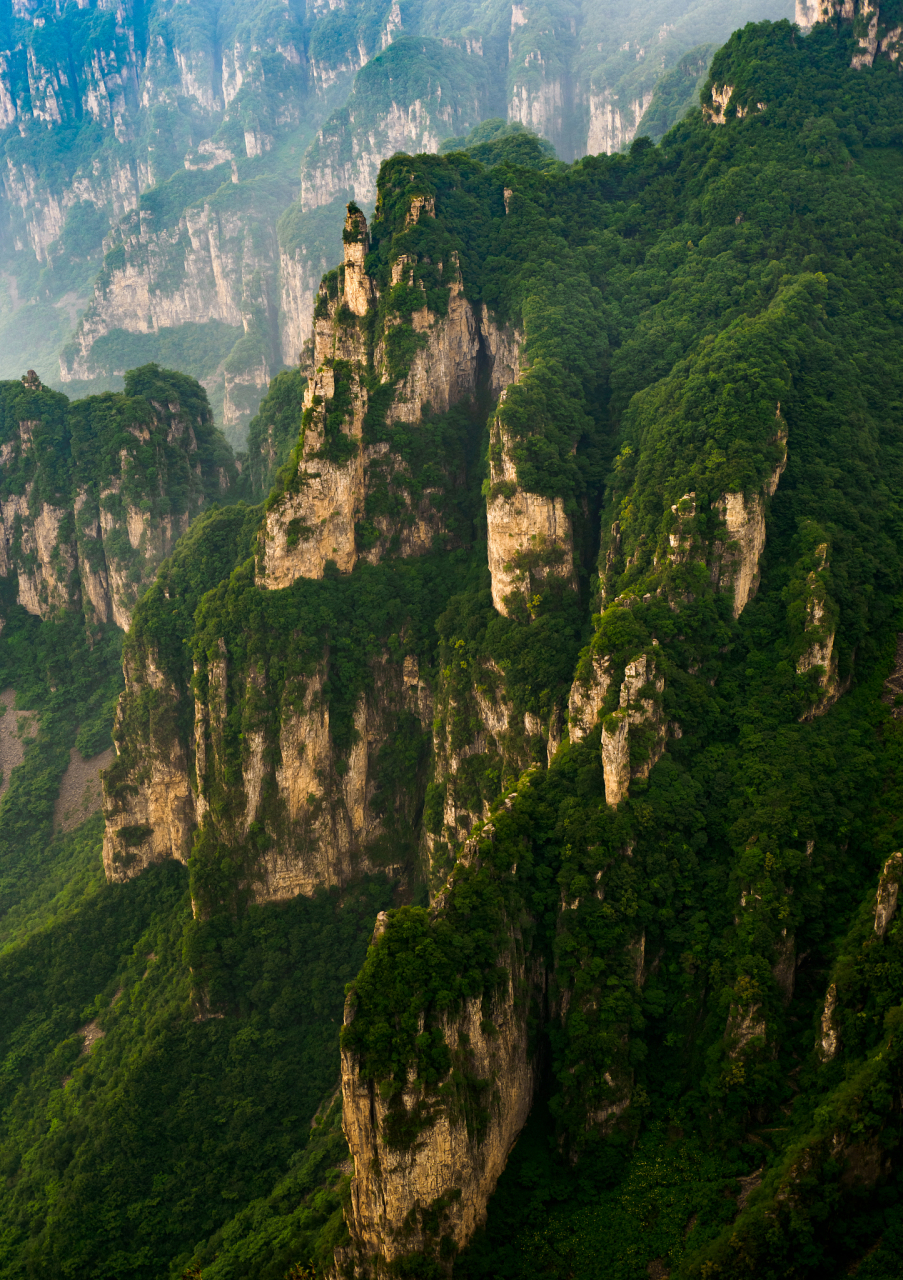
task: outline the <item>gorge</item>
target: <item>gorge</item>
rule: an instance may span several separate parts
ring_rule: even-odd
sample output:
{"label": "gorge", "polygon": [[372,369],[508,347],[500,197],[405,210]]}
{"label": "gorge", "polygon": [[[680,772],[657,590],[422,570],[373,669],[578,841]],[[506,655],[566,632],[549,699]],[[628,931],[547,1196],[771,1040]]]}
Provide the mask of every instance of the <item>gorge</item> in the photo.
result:
{"label": "gorge", "polygon": [[[450,108],[455,141],[371,162],[366,191],[352,125],[370,59],[335,122],[336,157],[311,150],[343,211],[339,248],[318,279],[306,355],[275,373],[234,455],[198,380],[152,359],[124,373],[123,389],[69,399],[32,376],[0,383],[0,675],[23,747],[0,805],[0,1276],[385,1280],[389,1277],[842,1277],[887,1280],[899,1270],[903,976],[900,919],[903,626],[903,453],[901,447],[903,101],[895,7],[858,0],[740,27],[711,57],[695,110],[609,154],[581,154],[530,114],[556,95],[538,89],[511,129]],[[53,818],[62,773],[75,754],[91,760],[114,742],[100,809],[64,832]],[[394,49],[409,10],[386,11]],[[505,39],[530,25],[506,8]],[[489,39],[453,13],[469,45]],[[238,74],[223,50],[221,91]],[[260,242],[272,270],[280,246]],[[330,90],[325,61],[310,74]]]}

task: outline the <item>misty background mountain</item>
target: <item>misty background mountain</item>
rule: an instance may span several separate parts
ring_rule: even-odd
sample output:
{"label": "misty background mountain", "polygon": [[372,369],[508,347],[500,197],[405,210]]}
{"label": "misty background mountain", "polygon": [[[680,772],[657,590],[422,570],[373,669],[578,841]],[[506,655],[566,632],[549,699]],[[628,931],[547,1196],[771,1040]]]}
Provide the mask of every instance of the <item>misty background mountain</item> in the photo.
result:
{"label": "misty background mountain", "polygon": [[350,198],[371,212],[379,163],[396,152],[433,152],[490,118],[524,126],[551,142],[561,160],[625,148],[639,130],[657,139],[693,105],[715,47],[745,22],[793,16],[790,0],[555,0],[528,6],[493,0],[439,4],[432,0],[288,0],[202,0],[57,0],[2,0],[0,24],[0,378],[18,377],[28,367],[71,397],[122,387],[124,372],[152,360],[196,376],[208,390],[216,421],[239,448],[270,380],[281,369],[297,363],[310,336],[313,299],[320,277],[340,256],[344,205]]}

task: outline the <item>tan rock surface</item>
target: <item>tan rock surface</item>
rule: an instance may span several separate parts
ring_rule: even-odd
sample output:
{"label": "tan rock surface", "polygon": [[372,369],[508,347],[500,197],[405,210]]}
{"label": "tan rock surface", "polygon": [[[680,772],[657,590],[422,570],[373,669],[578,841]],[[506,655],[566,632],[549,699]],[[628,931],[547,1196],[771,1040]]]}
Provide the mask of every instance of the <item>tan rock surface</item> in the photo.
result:
{"label": "tan rock surface", "polygon": [[[107,775],[103,777],[105,825],[103,844],[103,861],[107,880],[119,882],[133,878],[146,867],[173,857],[187,864],[196,820],[195,798],[189,782],[189,764],[186,751],[172,731],[172,715],[179,696],[150,653],[137,671],[124,661],[126,687],[119,700],[118,725],[128,698],[137,699],[143,690],[153,690],[145,741],[130,744],[139,759],[126,789],[112,793]],[[117,756],[120,749],[115,730]]]}
{"label": "tan rock surface", "polygon": [[493,603],[498,612],[507,616],[506,597],[517,592],[529,598],[535,585],[552,575],[574,581],[572,526],[561,499],[527,492],[518,486],[516,468],[511,455],[511,443],[497,418],[491,433],[491,447],[497,451],[490,454],[490,486],[504,485],[514,490],[511,496],[497,490],[487,498],[488,559],[491,578]]}
{"label": "tan rock surface", "polygon": [[[355,1055],[342,1051],[343,1127],[356,1168],[346,1217],[354,1244],[336,1258],[358,1263],[361,1275],[376,1276],[376,1258],[389,1262],[416,1250],[435,1251],[438,1240],[424,1227],[423,1214],[438,1206],[441,1232],[462,1247],[485,1218],[486,1205],[514,1143],[530,1111],[536,1078],[536,1066],[528,1051],[528,975],[515,953],[511,955],[508,985],[492,1000],[488,1018],[498,1034],[489,1032],[481,998],[469,999],[459,1014],[442,1018],[441,1026],[447,1042],[460,1056],[470,1074],[489,1083],[489,1126],[481,1140],[469,1132],[461,1104],[432,1104],[432,1121],[410,1148],[389,1148],[381,1138],[389,1109],[374,1082],[362,1079]],[[431,1102],[411,1080],[401,1099],[408,1111],[422,1101]],[[346,1010],[346,1022],[354,1015]]]}

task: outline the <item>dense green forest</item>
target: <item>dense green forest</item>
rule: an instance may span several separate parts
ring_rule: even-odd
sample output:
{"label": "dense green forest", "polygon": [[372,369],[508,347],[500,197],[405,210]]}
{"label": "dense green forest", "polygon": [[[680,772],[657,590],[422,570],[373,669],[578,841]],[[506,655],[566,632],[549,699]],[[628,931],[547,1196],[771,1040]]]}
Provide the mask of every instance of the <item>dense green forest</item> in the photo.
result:
{"label": "dense green forest", "polygon": [[[69,833],[54,832],[54,801],[71,746],[87,757],[109,744],[122,638],[72,615],[32,618],[4,579],[0,682],[40,717],[40,730],[0,804],[0,1277],[279,1279],[324,1273],[344,1242],[351,1167],[339,1124],[339,1045],[346,986],[356,1013],[341,1039],[390,1100],[414,1077],[428,1101],[460,1087],[479,1133],[482,1082],[455,1078],[441,1019],[505,983],[499,960],[512,925],[547,984],[531,1028],[540,1078],[535,1103],[477,1233],[461,1254],[403,1258],[385,1275],[535,1278],[897,1277],[900,1272],[903,922],[875,931],[875,895],[882,869],[903,840],[903,728],[892,674],[903,620],[903,224],[903,80],[890,59],[853,71],[854,32],[824,24],[807,37],[782,22],[744,27],[715,56],[702,95],[733,86],[724,125],[696,109],[655,143],[641,136],[626,153],[561,164],[535,136],[492,120],[431,156],[397,156],[383,165],[366,269],[380,291],[375,323],[393,332],[392,374],[404,378],[419,347],[413,316],[423,297],[440,313],[456,255],[467,299],[524,333],[525,369],[497,409],[483,398],[414,425],[386,420],[387,395],[372,395],[362,443],[396,453],[449,514],[450,541],[413,560],[394,557],[269,592],[254,577],[264,502],[292,485],[306,380],[296,368],[277,375],[252,425],[241,474],[194,522],[139,605],[125,653],[149,649],[181,695],[179,732],[189,741],[203,663],[219,642],[267,688],[289,683],[330,652],[330,735],[341,760],[354,748],[353,711],[380,654],[414,653],[435,694],[435,734],[477,715],[474,690],[491,663],[513,708],[545,727],[509,751],[470,751],[454,781],[470,812],[493,815],[438,911],[425,905],[461,853],[445,818],[447,789],[418,725],[399,719],[379,759],[384,813],[399,786],[423,796],[390,831],[410,870],[279,903],[248,902],[254,842],[229,850],[202,827],[187,867],[168,861],[123,884],[106,884],[100,866],[101,815]],[[504,425],[520,489],[561,501],[574,529],[576,574],[548,572],[502,616],[491,604],[484,511],[495,417]],[[574,681],[603,657],[620,678],[637,655],[653,654],[664,685],[648,693],[669,733],[666,751],[616,808],[606,804],[601,736],[618,718],[614,693],[590,734],[546,751]],[[768,504],[760,586],[737,618],[704,557],[719,535],[719,494],[760,495],[783,462],[787,465]],[[44,392],[44,426],[68,419],[119,446],[119,399],[75,402]],[[234,705],[221,810],[237,803],[246,708]],[[401,1150],[421,1136],[399,1104],[386,1142]],[[132,375],[128,395],[153,400],[157,369]],[[411,194],[433,197],[436,217],[410,223]],[[400,254],[417,264],[410,286],[392,279]],[[360,538],[389,500],[384,492],[362,516]],[[831,633],[830,664],[803,661]],[[284,708],[261,698],[255,712],[276,724]],[[367,948],[380,911],[389,911],[380,945]],[[823,1045],[828,992],[833,1052]],[[609,1124],[591,1118],[625,1098]],[[634,763],[652,748],[638,732]]]}

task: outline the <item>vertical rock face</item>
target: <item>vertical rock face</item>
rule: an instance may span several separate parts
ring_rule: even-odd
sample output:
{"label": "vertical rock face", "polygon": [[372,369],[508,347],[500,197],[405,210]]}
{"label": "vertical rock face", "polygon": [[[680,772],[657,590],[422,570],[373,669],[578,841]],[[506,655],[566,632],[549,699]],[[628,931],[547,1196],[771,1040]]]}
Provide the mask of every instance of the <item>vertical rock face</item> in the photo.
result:
{"label": "vertical rock face", "polygon": [[[341,886],[377,867],[390,874],[401,875],[406,871],[399,846],[394,862],[384,851],[375,865],[370,854],[385,834],[385,809],[373,807],[380,781],[379,753],[404,716],[415,716],[425,730],[430,724],[432,705],[429,689],[410,667],[387,658],[372,665],[370,690],[359,697],[354,714],[354,742],[345,759],[337,750],[331,732],[327,683],[331,670],[328,652],[299,687],[279,688],[278,673],[258,670],[229,672],[233,661],[223,640],[213,655],[197,665],[195,675],[194,768],[196,776],[196,819],[214,832],[220,844],[240,848],[253,828],[267,832],[266,848],[249,869],[248,885],[256,901],[281,900],[314,892],[318,887]],[[225,738],[226,719],[240,707],[243,742],[239,760],[240,784],[235,777],[235,759]],[[259,710],[273,700],[278,707],[276,726]],[[415,815],[416,795],[408,794],[404,818],[411,824]],[[160,839],[181,834],[163,824]],[[168,856],[178,857],[181,846],[174,842]]]}
{"label": "vertical rock face", "polygon": [[558,715],[550,719],[516,709],[506,691],[505,674],[494,661],[484,660],[471,672],[466,688],[450,688],[447,678],[439,681],[433,725],[433,785],[441,795],[441,810],[431,828],[423,830],[423,851],[432,893],[444,883],[448,875],[450,851],[467,840],[472,828],[489,817],[488,801],[479,799],[480,789],[477,780],[486,772],[496,779],[493,791],[505,793],[535,762],[537,753],[547,759],[558,745]]}
{"label": "vertical rock face", "polygon": [[763,492],[749,495],[738,493],[723,493],[712,506],[724,524],[724,532],[713,543],[711,575],[713,584],[721,591],[733,588],[733,615],[737,619],[759,586],[759,561],[765,545],[765,498],[773,496],[786,466],[787,457],[786,448],[787,431],[778,407],[778,429],[772,442],[780,447],[782,456],[763,486]]}
{"label": "vertical rock face", "polygon": [[[198,385],[187,381],[178,389],[162,380],[154,393],[170,401],[118,396],[104,402],[68,404],[65,398],[32,384],[0,383],[1,458],[4,474],[3,494],[0,498],[0,577],[18,577],[17,601],[31,613],[46,619],[64,610],[83,610],[90,625],[112,622],[126,631],[135,603],[207,497],[221,495],[235,471],[226,446],[215,459],[208,448],[213,430],[207,406],[187,405]],[[168,487],[182,490],[182,499],[174,502],[164,495]],[[179,393],[189,393],[184,408]]]}
{"label": "vertical rock face", "polygon": [[[374,565],[387,553],[415,556],[429,551],[444,532],[440,507],[432,503],[430,489],[412,498],[410,463],[393,447],[395,424],[418,431],[427,405],[440,413],[507,378],[517,363],[517,338],[470,305],[456,261],[446,271],[447,304],[443,310],[415,309],[411,331],[419,342],[406,368],[393,363],[391,342],[396,322],[390,312],[380,334],[377,290],[365,267],[370,242],[365,218],[353,205],[345,218],[345,263],[321,287],[315,320],[314,372],[305,388],[299,444],[269,503],[259,540],[254,584],[265,591],[284,591],[300,580],[322,579],[330,564],[347,576],[361,558]],[[235,668],[234,646],[222,635],[198,662],[195,678],[194,738],[177,757],[184,779],[175,790],[183,795],[190,779],[195,801],[194,820],[219,843],[243,849],[254,831],[266,831],[266,849],[248,870],[248,889],[259,899],[291,897],[322,885],[343,884],[369,866],[370,851],[389,838],[382,809],[373,808],[379,785],[378,756],[404,716],[415,717],[426,730],[432,723],[432,696],[412,653],[401,663],[387,656],[371,669],[371,690],[360,697],[354,713],[354,741],[346,754],[336,754],[329,712],[330,657],[327,651],[288,699],[272,684],[265,663]],[[111,820],[111,849],[119,828],[154,827],[147,841],[148,858],[169,847],[171,857],[183,857],[183,829],[163,815],[154,793],[157,778],[134,758],[121,766],[138,795]],[[394,283],[415,290],[416,256],[400,252],[390,272]],[[382,407],[382,439],[364,442],[365,421],[375,399]],[[433,201],[414,196],[404,226],[436,215]],[[223,731],[227,716],[242,718],[240,762]],[[372,494],[391,492],[394,514],[367,510]],[[140,699],[140,674],[123,697],[123,723]],[[412,824],[418,796],[412,791],[404,801],[412,811],[403,820]],[[258,715],[254,707],[279,706],[277,718]],[[139,872],[145,864],[137,858],[116,865]],[[153,734],[141,729],[149,745]]]}
{"label": "vertical rock face", "polygon": [[432,315],[426,307],[414,315],[414,332],[425,336],[426,342],[414,355],[410,369],[399,389],[387,416],[389,422],[417,422],[428,403],[434,412],[443,413],[463,399],[474,394],[477,386],[480,349],[480,330],[471,305],[463,295],[460,269],[456,270],[456,277],[450,285],[447,312],[443,317]]}
{"label": "vertical rock face", "polygon": [[[385,425],[420,423],[427,405],[437,414],[473,397],[483,376],[492,391],[517,368],[517,338],[496,324],[484,306],[476,313],[466,297],[458,261],[452,264],[444,313],[431,312],[426,305],[414,311],[412,327],[418,343],[401,378],[393,372],[390,344],[394,335],[391,318],[371,351],[377,379],[368,373],[370,354],[364,321],[378,304],[377,288],[364,269],[369,243],[366,220],[355,206],[349,206],[344,235],[344,263],[332,296],[327,286],[321,287],[314,322],[314,372],[306,392],[301,449],[294,474],[270,507],[261,537],[259,583],[280,590],[301,577],[321,578],[329,561],[348,574],[360,558],[375,564],[395,538],[403,555],[423,554],[444,531],[441,515],[425,492],[415,505],[405,487],[407,464],[384,442],[364,443],[364,423],[372,397],[383,387],[395,383],[385,413]],[[368,523],[371,531],[363,542],[359,525],[367,513],[369,495],[385,486],[408,508],[400,520],[375,511]],[[415,259],[401,253],[392,266],[392,284],[414,288]],[[434,215],[422,199],[414,198],[408,222]]]}
{"label": "vertical rock face", "polygon": [[[530,979],[513,937],[508,980],[487,1006],[480,997],[467,1000],[460,1012],[443,1016],[439,1029],[452,1054],[458,1085],[450,1083],[440,1098],[412,1078],[400,1097],[387,1104],[374,1081],[362,1077],[356,1054],[342,1049],[343,1127],[356,1166],[346,1217],[354,1245],[336,1252],[337,1273],[366,1277],[384,1276],[392,1263],[415,1251],[435,1254],[441,1240],[461,1248],[485,1219],[487,1204],[532,1104],[537,1068],[528,1043]],[[404,1114],[420,1129],[414,1141],[402,1146],[386,1141],[387,1135],[404,1129]],[[473,1100],[466,1097],[466,1079],[479,1081],[481,1119],[476,1118]],[[346,1024],[353,1019],[353,1009],[346,1006]]]}
{"label": "vertical rock face", "polygon": [[627,664],[619,694],[618,708],[602,725],[602,749],[606,802],[614,807],[626,796],[631,778],[646,778],[654,765],[664,752],[666,729],[660,703],[665,684],[664,677],[656,673],[654,659],[642,654]]}
{"label": "vertical rock face", "polygon": [[834,1017],[837,1000],[837,989],[835,983],[831,983],[827,990],[823,1012],[820,1021],[820,1032],[816,1048],[823,1062],[831,1061],[836,1055],[839,1045],[839,1033]]}
{"label": "vertical rock face", "polygon": [[903,54],[903,26],[891,25],[893,18],[885,22],[880,0],[796,0],[796,21],[805,32],[817,23],[835,21],[852,22],[858,38],[858,50],[853,56],[851,64],[854,69],[870,68],[879,54],[885,54],[895,63]]}
{"label": "vertical rock face", "polygon": [[325,423],[335,401],[336,381],[333,368],[323,366],[312,376],[305,394],[304,451],[291,487],[270,509],[262,539],[260,582],[273,590],[288,587],[300,577],[322,578],[327,561],[335,564],[341,573],[351,572],[356,560],[355,525],[362,512],[363,491],[363,458],[360,447],[365,402],[358,377],[352,374],[345,386],[354,407],[339,429],[353,455],[345,462],[326,457]]}
{"label": "vertical rock face", "polygon": [[314,263],[299,249],[288,250],[280,247],[280,327],[282,360],[289,365],[299,362],[299,355],[312,337],[312,312],[319,282],[327,264]]}
{"label": "vertical rock face", "polygon": [[552,576],[575,581],[573,558],[573,529],[563,499],[527,492],[518,484],[516,468],[512,458],[512,442],[500,420],[496,419],[492,427],[490,443],[490,489],[487,501],[488,553],[493,603],[502,615],[508,614],[507,598],[516,592],[529,599],[538,584]]}
{"label": "vertical rock face", "polygon": [[591,657],[591,664],[585,674],[578,673],[571,688],[568,707],[570,740],[577,742],[582,741],[596,726],[599,714],[603,707],[612,684],[611,662],[607,656],[596,654]]}
{"label": "vertical rock face", "polygon": [[591,93],[588,100],[589,123],[585,149],[587,154],[612,153],[623,149],[634,139],[641,121],[653,98],[653,90],[649,90],[622,107],[612,99],[610,92],[595,94]]}
{"label": "vertical rock face", "polygon": [[807,646],[797,663],[797,672],[802,676],[815,669],[818,676],[818,699],[802,718],[810,720],[825,713],[840,697],[849,681],[840,684],[837,657],[834,647],[837,610],[827,593],[828,543],[823,543],[816,548],[815,555],[816,567],[807,576],[805,608],[805,639]]}
{"label": "vertical rock face", "polygon": [[900,881],[903,876],[903,854],[895,852],[886,860],[881,876],[877,892],[874,929],[879,938],[884,936],[896,912]]}
{"label": "vertical rock face", "polygon": [[[173,857],[187,864],[196,819],[195,798],[189,781],[188,760],[175,725],[178,708],[178,692],[160,668],[155,653],[140,651],[124,658],[125,690],[120,700],[114,734],[118,758],[103,777],[105,828],[103,843],[103,864],[108,881],[120,882],[133,878],[149,866]],[[135,760],[138,767],[127,768]]]}

